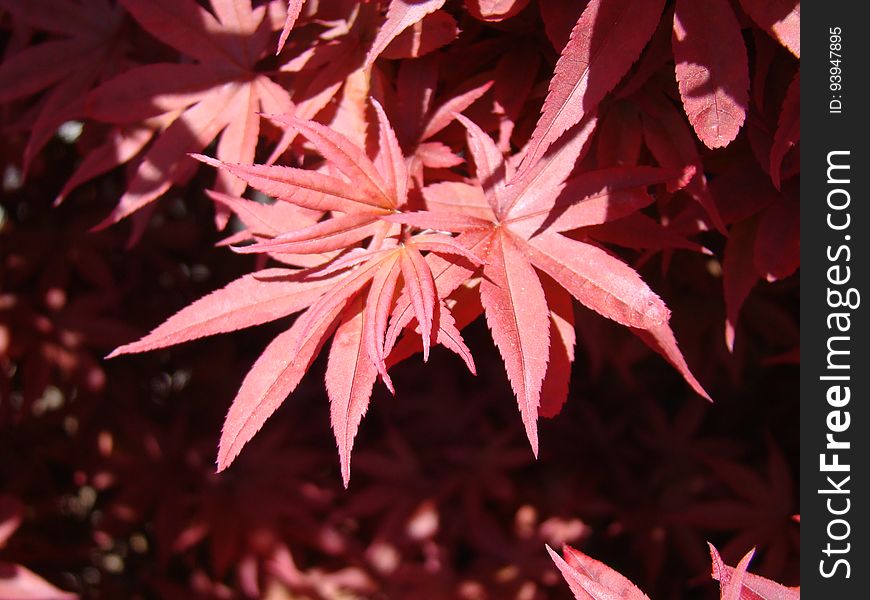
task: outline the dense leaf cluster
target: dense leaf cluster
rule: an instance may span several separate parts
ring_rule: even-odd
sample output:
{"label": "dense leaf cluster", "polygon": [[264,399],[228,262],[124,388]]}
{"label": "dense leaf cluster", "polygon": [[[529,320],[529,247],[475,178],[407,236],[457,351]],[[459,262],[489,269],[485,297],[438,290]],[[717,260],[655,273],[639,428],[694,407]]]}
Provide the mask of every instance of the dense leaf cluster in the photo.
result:
{"label": "dense leaf cluster", "polygon": [[[86,498],[32,510],[90,520],[103,579],[138,551],[160,565],[142,584],[163,594],[266,595],[271,586],[314,597],[544,598],[556,583],[543,543],[603,546],[624,535],[643,562],[642,579],[673,595],[702,565],[702,532],[721,545],[729,562],[758,545],[763,575],[790,579],[796,550],[792,481],[795,398],[783,370],[797,362],[795,273],[799,266],[799,4],[792,0],[366,0],[0,0],[4,47],[0,68],[3,198],[0,280],[0,428],[5,453],[46,439],[57,476],[42,470],[40,456],[4,468],[13,494],[0,503],[0,546],[22,522],[21,503],[75,493]],[[550,554],[578,598],[646,597],[610,568],[567,546],[564,559]],[[748,557],[732,570],[713,552],[713,572],[726,597],[792,597],[793,591],[746,572]],[[0,588],[66,597],[23,566],[29,554],[16,551],[0,573]],[[313,408],[320,399],[310,371],[323,377],[344,495],[335,486]],[[675,550],[689,565],[662,581],[663,565]],[[381,422],[360,426],[374,396],[385,405]],[[631,480],[640,472],[656,477],[642,502]],[[92,591],[100,585],[76,574],[74,587]],[[362,481],[350,480],[353,447]],[[154,358],[100,359],[149,351]],[[520,413],[503,411],[511,391]],[[584,487],[583,474],[609,491]],[[516,440],[520,423],[532,452]],[[617,410],[589,408],[616,399]],[[217,475],[210,465],[218,433]]]}

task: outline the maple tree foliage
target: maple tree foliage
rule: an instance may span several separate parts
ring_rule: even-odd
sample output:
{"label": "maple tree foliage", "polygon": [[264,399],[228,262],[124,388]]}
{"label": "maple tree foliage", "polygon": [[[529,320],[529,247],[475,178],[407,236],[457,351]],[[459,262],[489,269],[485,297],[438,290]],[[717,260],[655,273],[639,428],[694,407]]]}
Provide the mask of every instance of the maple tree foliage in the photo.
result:
{"label": "maple tree foliage", "polygon": [[[129,215],[160,196],[173,184],[188,176],[193,164],[186,155],[204,148],[221,133],[218,155],[228,160],[244,161],[253,159],[258,139],[260,111],[285,112],[292,108],[289,92],[255,70],[257,61],[271,49],[272,22],[269,4],[255,9],[249,3],[221,0],[210,3],[214,15],[189,0],[181,3],[135,2],[122,3],[139,25],[154,36],[196,62],[180,64],[172,63],[145,65],[128,71],[93,91],[87,101],[88,115],[98,120],[115,124],[129,124],[171,113],[167,125],[144,155],[117,207],[107,219],[109,224]],[[220,191],[240,193],[243,189],[237,183],[218,179],[217,186]]]}
{"label": "maple tree foliage", "polygon": [[[19,503],[39,494],[64,496],[65,516],[92,520],[105,589],[117,591],[111,565],[138,552],[161,563],[145,586],[163,596],[261,597],[269,586],[318,598],[367,597],[381,589],[393,597],[559,597],[555,566],[578,598],[647,598],[623,575],[569,547],[549,564],[543,547],[570,544],[638,565],[627,572],[645,588],[676,596],[703,571],[705,535],[717,543],[733,569],[710,547],[722,597],[794,598],[798,592],[746,571],[756,546],[759,574],[793,582],[797,532],[794,520],[793,440],[777,426],[795,406],[776,400],[744,431],[728,402],[777,396],[798,360],[796,279],[799,275],[800,5],[796,0],[288,0],[0,0],[0,121],[3,204],[0,213],[0,423],[3,449],[18,453],[28,437],[56,440],[45,453],[70,480],[9,470],[10,496],[0,499],[0,545],[18,528],[0,559],[0,597],[15,584],[49,596],[69,597],[56,586],[89,590],[87,576],[39,578],[21,564],[63,570],[43,547],[38,524],[20,517]],[[133,400],[111,403],[130,392],[156,414],[140,415]],[[48,500],[28,515],[59,519]],[[176,393],[192,403],[169,411],[163,404]],[[534,473],[549,469],[560,481],[544,486]],[[240,515],[238,524],[220,519],[226,509]],[[569,456],[583,456],[582,478]],[[140,552],[140,535],[155,543]]]}
{"label": "maple tree foliage", "polygon": [[[342,177],[289,167],[205,161],[223,168],[265,194],[312,211],[330,212],[331,216],[306,227],[262,239],[237,251],[264,253],[292,262],[286,255],[340,253],[300,272],[261,273],[189,308],[139,342],[122,347],[115,354],[139,351],[269,320],[308,308],[287,332],[274,340],[248,374],[226,420],[217,466],[223,470],[297,384],[338,321],[329,364],[353,365],[348,383],[346,371],[330,368],[326,375],[344,480],[348,482],[350,449],[378,373],[393,392],[386,366],[388,322],[406,327],[412,314],[419,328],[425,358],[434,340],[467,357],[469,353],[443,301],[484,266],[479,284],[481,304],[512,383],[533,452],[538,454],[537,416],[550,350],[548,306],[537,268],[587,307],[632,329],[671,360],[700,394],[707,396],[688,369],[669,328],[667,308],[634,271],[598,247],[557,233],[628,215],[653,200],[645,191],[647,185],[680,175],[647,168],[586,174],[565,181],[586,145],[593,120],[576,130],[558,151],[533,166],[522,179],[508,175],[511,164],[482,130],[461,115],[476,170],[476,183],[465,185],[456,210],[402,211],[408,202],[409,171],[396,137],[380,105],[375,101],[379,127],[377,157],[373,163],[351,140],[315,122],[280,116],[271,117],[307,137]],[[402,296],[394,307],[393,299],[400,274]],[[440,259],[434,268],[421,251]],[[482,216],[464,214],[463,207],[477,210]],[[485,197],[487,207],[474,202]],[[455,232],[459,236],[425,231]]]}
{"label": "maple tree foliage", "polygon": [[[564,559],[548,546],[547,550],[578,600],[601,600],[617,598],[628,600],[649,600],[648,596],[627,579],[606,565],[565,544],[563,551]],[[748,572],[747,568],[754,554],[754,549],[750,550],[736,567],[727,566],[722,560],[716,548],[709,544],[712,561],[712,578],[719,582],[722,599],[732,599],[795,600],[800,597],[799,588],[789,588],[763,577]]]}
{"label": "maple tree foliage", "polygon": [[719,582],[722,598],[751,598],[795,600],[800,597],[799,587],[787,587],[760,576],[748,572],[747,568],[754,555],[755,549],[751,549],[741,560],[736,567],[730,567],[724,563],[715,547],[710,543],[710,550],[713,564],[711,576]]}

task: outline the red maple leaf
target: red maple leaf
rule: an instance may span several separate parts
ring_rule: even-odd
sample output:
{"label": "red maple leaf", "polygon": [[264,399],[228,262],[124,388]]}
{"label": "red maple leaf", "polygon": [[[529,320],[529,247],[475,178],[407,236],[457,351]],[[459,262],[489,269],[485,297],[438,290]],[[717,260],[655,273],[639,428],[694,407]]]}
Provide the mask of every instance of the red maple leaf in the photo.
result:
{"label": "red maple leaf", "polygon": [[[163,114],[166,125],[145,153],[117,206],[100,225],[104,227],[116,222],[154,201],[175,184],[183,182],[194,172],[196,165],[186,154],[200,151],[220,136],[216,152],[220,159],[235,162],[252,162],[257,145],[260,128],[259,112],[289,113],[293,106],[288,92],[265,73],[258,72],[257,63],[271,48],[274,23],[269,13],[272,3],[252,9],[250,0],[211,0],[212,13],[207,11],[192,0],[166,1],[121,0],[124,6],[141,27],[194,61],[185,63],[154,63],[133,69],[111,80],[92,92],[88,99],[88,113],[93,119],[128,126]],[[225,174],[219,174],[216,184],[218,191],[239,195],[244,189],[244,183]]]}
{"label": "red maple leaf", "polygon": [[708,543],[712,561],[712,578],[719,581],[722,600],[800,600],[800,587],[787,587],[771,580],[748,572],[747,568],[755,552],[754,548],[745,555],[736,567],[726,565],[713,545]]}
{"label": "red maple leaf", "polygon": [[568,584],[577,600],[649,600],[649,597],[630,581],[619,573],[606,565],[565,544],[563,548],[564,559],[547,545],[547,550]]}
{"label": "red maple leaf", "polygon": [[[423,193],[432,210],[391,217],[418,227],[458,231],[471,227],[485,227],[488,250],[480,288],[487,321],[506,366],[533,451],[537,452],[537,415],[551,347],[547,301],[538,272],[544,274],[588,308],[631,329],[678,368],[698,393],[707,396],[686,366],[667,323],[668,310],[632,269],[596,245],[560,234],[564,232],[626,216],[653,201],[646,191],[648,186],[680,175],[666,170],[643,167],[597,171],[568,178],[593,129],[595,120],[587,120],[570,134],[560,147],[519,177],[512,173],[515,160],[506,162],[493,141],[470,120],[458,117],[469,131],[469,146],[477,171],[477,184],[437,184]],[[560,335],[558,339],[568,343],[564,351],[569,357],[573,350],[573,340]]]}
{"label": "red maple leaf", "polygon": [[[301,272],[262,273],[242,280],[181,312],[141,341],[118,349],[117,353],[146,350],[287,315],[308,307],[291,328],[270,344],[246,378],[227,418],[218,461],[220,470],[226,467],[301,379],[326,339],[335,331],[326,377],[344,479],[348,481],[350,450],[378,373],[392,390],[386,360],[403,329],[415,319],[426,358],[430,343],[437,340],[473,364],[444,301],[476,273],[474,263],[485,262],[479,285],[481,304],[512,383],[533,452],[537,454],[537,418],[552,347],[554,358],[549,387],[565,394],[574,341],[570,318],[564,318],[565,291],[591,309],[626,326],[678,368],[698,393],[707,396],[689,371],[668,325],[668,310],[635,271],[594,244],[569,238],[559,233],[628,215],[652,202],[646,187],[682,175],[678,171],[641,167],[586,173],[567,179],[594,128],[594,120],[584,121],[555,152],[533,166],[522,179],[513,175],[515,160],[506,162],[492,140],[467,118],[455,115],[468,130],[468,141],[477,171],[477,183],[458,185],[453,209],[407,211],[409,172],[405,157],[380,105],[374,102],[379,124],[379,151],[374,161],[345,137],[317,123],[288,117],[270,117],[307,137],[329,161],[329,173],[287,167],[234,164],[205,159],[269,195],[310,210],[331,212],[330,218],[265,239],[237,250],[273,255],[316,254],[326,262]],[[555,281],[550,292],[551,311],[539,272]],[[560,333],[551,344],[550,319]],[[563,398],[543,410],[553,415]],[[401,296],[394,302],[401,276]]]}
{"label": "red maple leaf", "polygon": [[219,470],[225,469],[300,380],[328,337],[335,332],[326,375],[332,410],[332,422],[340,452],[344,481],[349,479],[349,459],[354,437],[379,373],[391,389],[386,363],[385,337],[400,277],[423,338],[424,355],[431,341],[437,341],[467,357],[471,357],[442,302],[429,264],[420,252],[460,256],[469,271],[480,259],[449,235],[424,233],[411,236],[399,225],[382,220],[407,203],[409,172],[395,135],[379,105],[374,104],[379,115],[379,152],[374,162],[346,138],[317,123],[286,117],[272,117],[304,134],[335,167],[336,175],[278,166],[249,166],[202,159],[239,177],[265,193],[314,211],[334,211],[331,218],[242,247],[237,250],[283,256],[349,250],[301,272],[286,269],[263,271],[241,279],[184,310],[138,342],[119,348],[114,354],[142,351],[257,324],[306,309],[290,329],[274,340],[253,366],[228,414],[218,459]]}
{"label": "red maple leaf", "polygon": [[578,19],[562,52],[549,86],[549,91],[539,120],[532,135],[522,169],[530,168],[561,135],[593,111],[601,101],[619,82],[639,56],[658,25],[664,5],[662,0],[617,0],[613,1],[591,0]]}
{"label": "red maple leaf", "polygon": [[409,170],[419,187],[424,183],[423,168],[441,169],[458,166],[464,160],[448,146],[435,137],[457,119],[455,115],[462,113],[484,95],[493,85],[492,81],[468,81],[458,89],[436,98],[440,66],[444,58],[434,55],[415,61],[405,61],[400,64],[396,79],[395,90],[385,89],[385,105],[396,128],[396,133],[404,153],[410,160]]}

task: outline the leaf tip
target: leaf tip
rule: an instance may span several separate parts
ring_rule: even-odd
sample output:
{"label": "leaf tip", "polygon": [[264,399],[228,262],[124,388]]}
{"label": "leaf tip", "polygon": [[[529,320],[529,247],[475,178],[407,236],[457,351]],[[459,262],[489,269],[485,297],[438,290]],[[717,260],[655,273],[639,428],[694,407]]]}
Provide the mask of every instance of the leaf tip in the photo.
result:
{"label": "leaf tip", "polygon": [[218,168],[222,167],[225,164],[221,161],[211,157],[196,153],[189,153],[188,156],[198,161],[209,165],[213,167]]}
{"label": "leaf tip", "polygon": [[226,470],[235,460],[239,454],[239,450],[235,448],[233,444],[227,446],[223,445],[223,439],[219,445],[216,463],[216,473],[220,473]]}
{"label": "leaf tip", "polygon": [[533,421],[529,424],[527,424],[526,431],[529,442],[535,459],[537,460],[539,456],[539,443],[536,422],[537,421]]}
{"label": "leaf tip", "polygon": [[112,351],[104,357],[105,361],[127,353],[127,345],[123,346],[120,346]]}
{"label": "leaf tip", "polygon": [[557,552],[552,549],[549,545],[550,544],[545,544],[545,548],[550,556],[555,560],[556,558],[560,558]]}
{"label": "leaf tip", "polygon": [[117,222],[120,218],[116,214],[117,211],[112,211],[108,216],[96,224],[89,228],[88,232],[93,234],[98,233],[106,229]]}
{"label": "leaf tip", "polygon": [[725,326],[725,341],[727,349],[732,354],[734,353],[735,337],[736,333],[735,328],[735,324],[731,320],[727,320]]}
{"label": "leaf tip", "polygon": [[393,396],[396,394],[394,385],[388,373],[387,374],[385,369],[384,372],[381,374],[382,380],[385,385]]}

